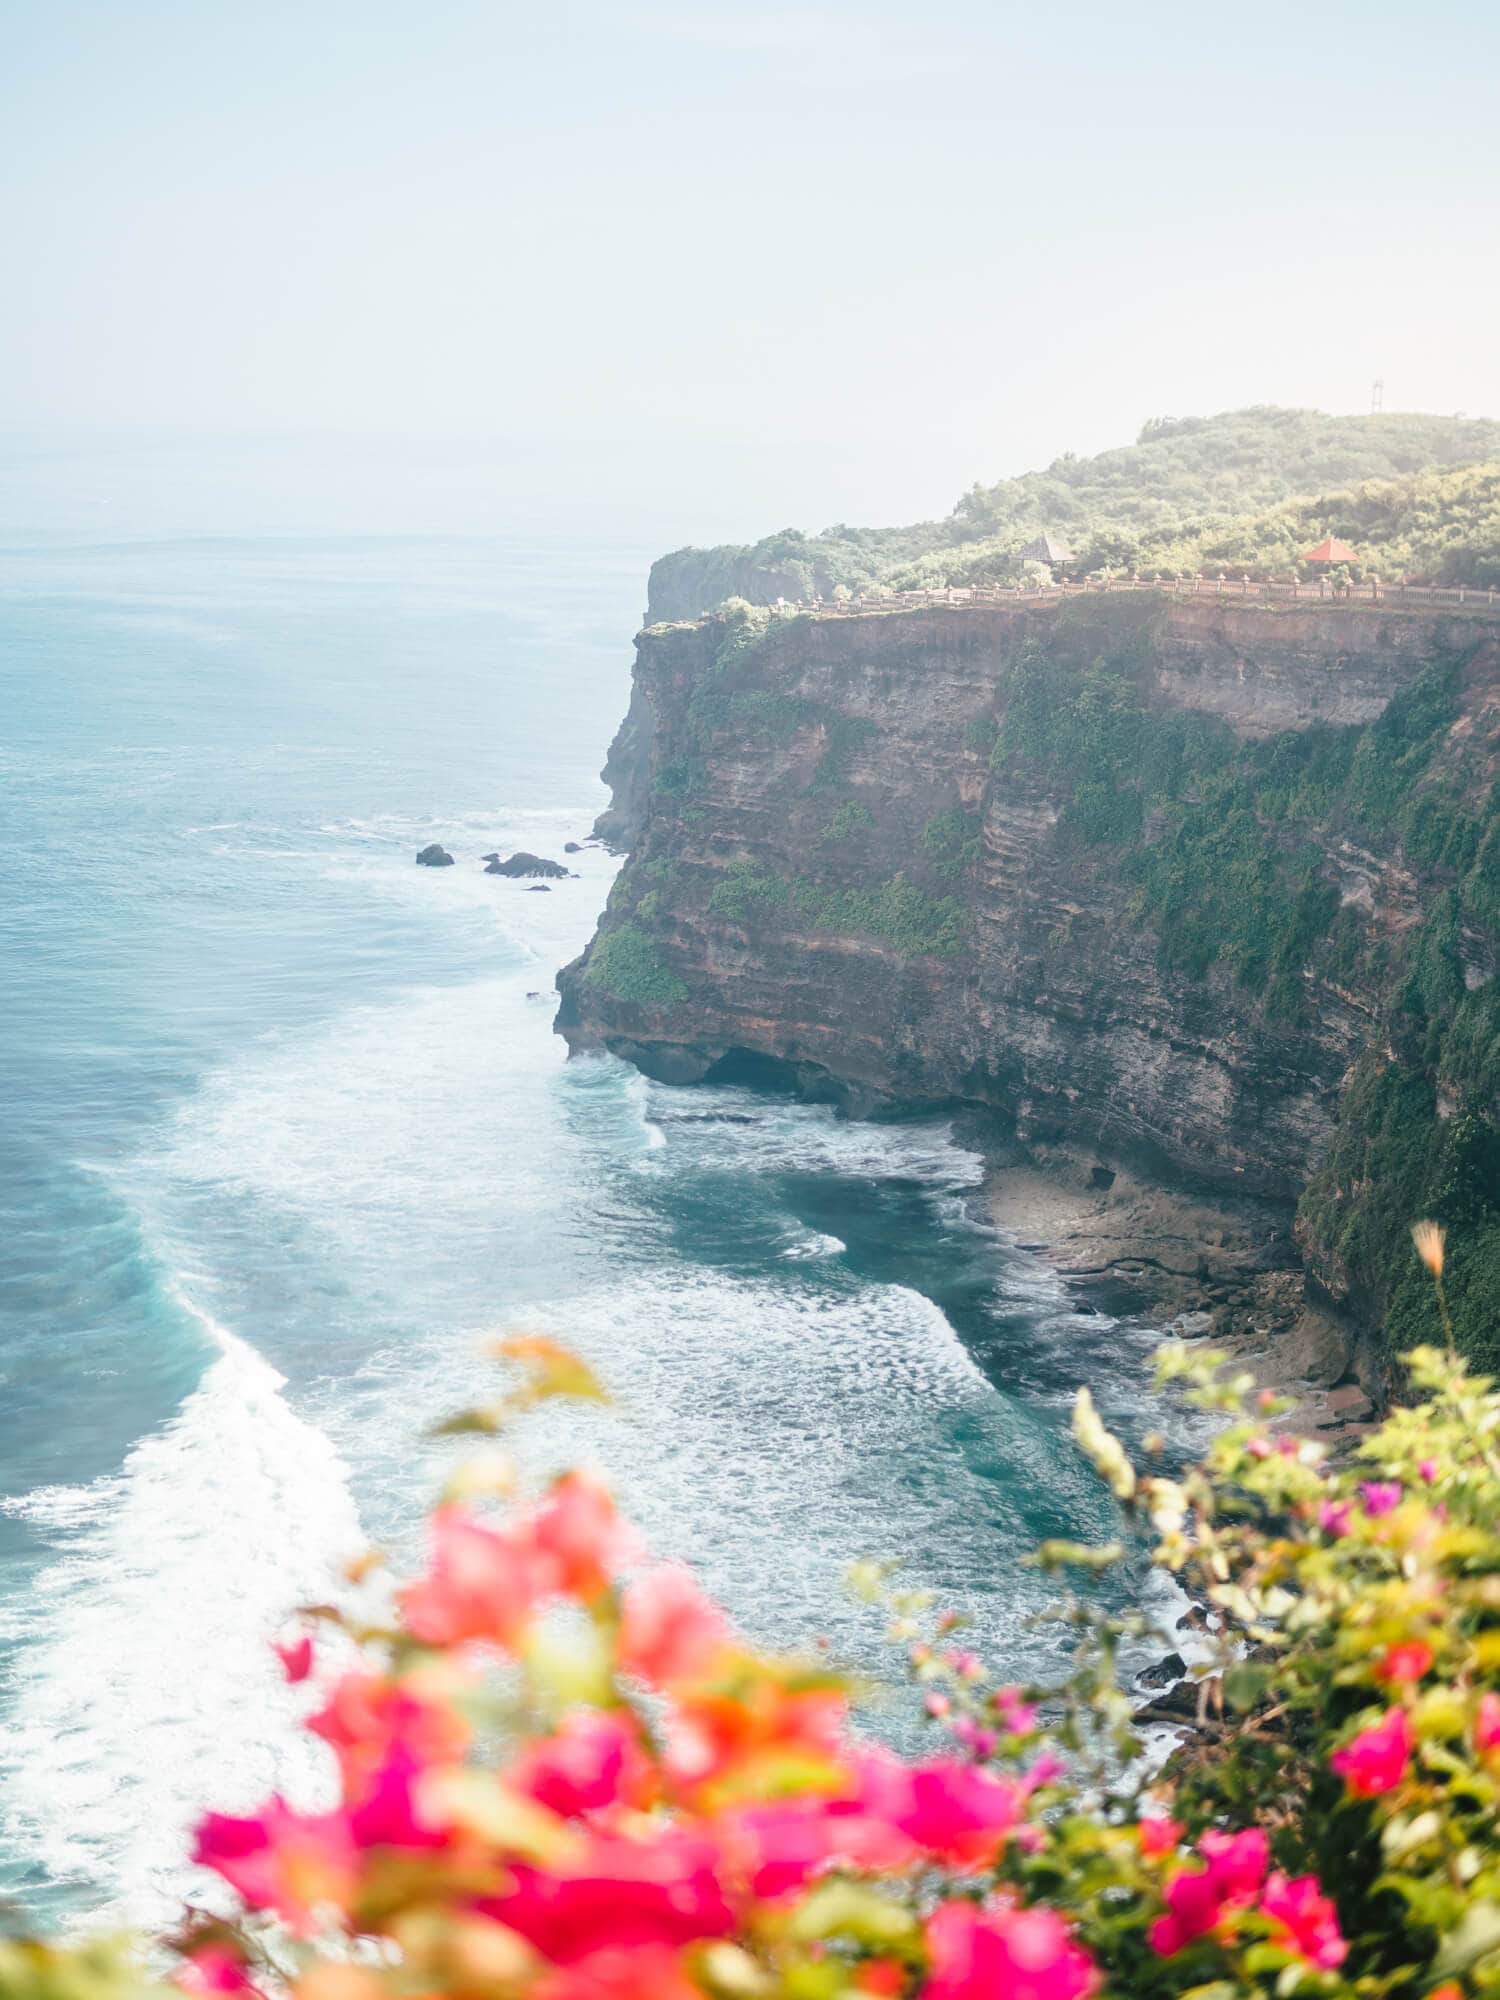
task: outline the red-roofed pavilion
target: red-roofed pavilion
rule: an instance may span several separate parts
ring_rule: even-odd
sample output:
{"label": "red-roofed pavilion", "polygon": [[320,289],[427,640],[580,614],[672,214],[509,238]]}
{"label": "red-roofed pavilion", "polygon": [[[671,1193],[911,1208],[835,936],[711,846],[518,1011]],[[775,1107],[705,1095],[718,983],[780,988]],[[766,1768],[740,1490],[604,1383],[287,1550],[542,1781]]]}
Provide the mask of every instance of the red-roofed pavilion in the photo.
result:
{"label": "red-roofed pavilion", "polygon": [[1303,555],[1302,561],[1314,563],[1330,563],[1355,562],[1359,560],[1357,552],[1345,542],[1330,535],[1314,548]]}

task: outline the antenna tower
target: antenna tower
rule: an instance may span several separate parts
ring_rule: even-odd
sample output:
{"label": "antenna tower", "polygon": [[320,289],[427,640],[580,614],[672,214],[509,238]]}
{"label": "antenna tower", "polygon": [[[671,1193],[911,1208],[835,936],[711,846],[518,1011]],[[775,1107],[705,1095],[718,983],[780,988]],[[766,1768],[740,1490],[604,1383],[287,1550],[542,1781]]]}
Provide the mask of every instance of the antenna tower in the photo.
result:
{"label": "antenna tower", "polygon": [[1384,383],[1383,378],[1378,378],[1372,383],[1370,408],[1372,413],[1377,413],[1383,410]]}

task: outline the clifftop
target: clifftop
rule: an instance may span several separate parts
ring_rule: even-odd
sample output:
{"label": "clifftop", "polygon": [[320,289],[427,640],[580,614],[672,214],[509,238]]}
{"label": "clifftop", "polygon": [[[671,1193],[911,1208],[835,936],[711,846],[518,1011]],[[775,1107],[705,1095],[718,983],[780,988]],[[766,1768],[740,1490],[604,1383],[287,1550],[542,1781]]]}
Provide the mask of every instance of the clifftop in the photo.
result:
{"label": "clifftop", "polygon": [[1343,417],[1263,406],[1206,418],[1161,419],[1146,425],[1135,443],[1085,459],[1065,454],[1045,469],[969,490],[946,520],[893,529],[831,528],[812,536],[788,528],[753,545],[677,550],[652,565],[647,622],[695,619],[733,595],[758,604],[830,594],[836,586],[966,584],[1008,574],[1024,546],[1043,529],[1067,537],[1080,576],[1103,569],[1185,572],[1225,565],[1285,568],[1311,540],[1331,531],[1377,552],[1385,575],[1411,574],[1449,583],[1500,581],[1500,425],[1492,420],[1396,413]]}

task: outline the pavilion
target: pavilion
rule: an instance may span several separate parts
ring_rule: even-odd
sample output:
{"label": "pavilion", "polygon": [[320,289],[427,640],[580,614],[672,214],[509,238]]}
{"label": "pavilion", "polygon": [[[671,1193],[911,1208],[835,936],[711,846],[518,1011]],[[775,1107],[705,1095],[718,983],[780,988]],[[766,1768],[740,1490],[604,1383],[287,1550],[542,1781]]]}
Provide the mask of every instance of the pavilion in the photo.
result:
{"label": "pavilion", "polygon": [[1356,562],[1360,559],[1356,550],[1339,538],[1329,535],[1319,544],[1301,557],[1304,562],[1330,564]]}
{"label": "pavilion", "polygon": [[1044,531],[1020,552],[1022,560],[1035,560],[1053,566],[1075,560],[1075,552],[1061,541]]}

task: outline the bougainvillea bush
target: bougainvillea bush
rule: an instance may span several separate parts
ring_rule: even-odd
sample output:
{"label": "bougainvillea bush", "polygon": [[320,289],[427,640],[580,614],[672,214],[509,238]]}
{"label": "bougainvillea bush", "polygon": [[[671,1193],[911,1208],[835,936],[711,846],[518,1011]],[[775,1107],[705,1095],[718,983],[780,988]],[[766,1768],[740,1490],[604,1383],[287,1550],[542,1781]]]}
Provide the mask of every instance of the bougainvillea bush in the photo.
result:
{"label": "bougainvillea bush", "polygon": [[[493,1473],[461,1472],[432,1516],[426,1565],[369,1621],[323,1609],[280,1646],[286,1673],[321,1689],[309,1726],[337,1766],[337,1801],[314,1813],[271,1799],[251,1817],[206,1816],[195,1857],[219,1876],[242,1914],[189,1913],[178,1936],[143,1952],[122,1944],[0,1943],[0,1994],[34,2000],[120,2000],[149,1993],[380,2000],[829,2000],[848,1994],[951,2000],[1083,2000],[1090,1995],[1408,1996],[1429,2000],[1500,1990],[1500,1396],[1437,1350],[1409,1356],[1412,1398],[1340,1468],[1274,1426],[1280,1410],[1207,1357],[1169,1348],[1160,1370],[1225,1419],[1203,1464],[1173,1478],[1133,1464],[1081,1395],[1074,1433],[1121,1503],[1121,1546],[1144,1534],[1204,1609],[1210,1656],[1198,1667],[1198,1729],[1165,1765],[1144,1755],[1114,1657],[1147,1626],[1091,1609],[1086,1577],[1121,1552],[1051,1543],[1036,1556],[1060,1578],[1055,1615],[1076,1627],[1076,1673],[1063,1689],[996,1687],[952,1619],[897,1593],[888,1600],[934,1735],[929,1755],[906,1761],[855,1731],[848,1686],[817,1661],[765,1657],[743,1642],[683,1568],[650,1562],[599,1482],[578,1472],[501,1507]],[[493,1431],[539,1395],[594,1391],[585,1369],[543,1341],[510,1346],[526,1380],[507,1405],[471,1414],[458,1427]],[[1441,1239],[1428,1229],[1417,1245],[1441,1287]]]}

